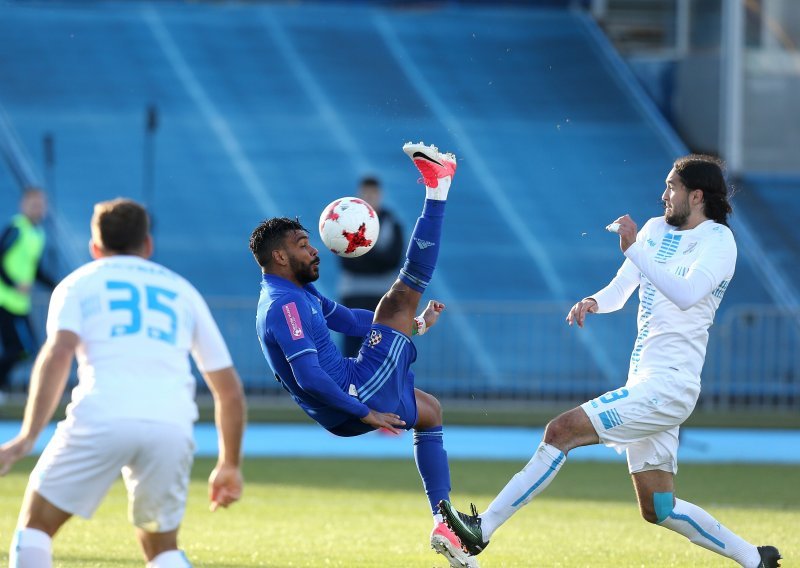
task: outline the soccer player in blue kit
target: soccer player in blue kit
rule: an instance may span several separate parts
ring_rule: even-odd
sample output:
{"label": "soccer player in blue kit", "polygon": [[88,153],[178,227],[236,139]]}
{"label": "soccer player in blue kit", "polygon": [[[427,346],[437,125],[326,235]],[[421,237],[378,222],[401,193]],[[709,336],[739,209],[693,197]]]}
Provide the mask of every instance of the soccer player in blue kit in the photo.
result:
{"label": "soccer player in blue kit", "polygon": [[[437,398],[414,387],[414,375],[410,368],[417,355],[410,336],[423,333],[437,321],[445,305],[431,300],[420,315],[415,317],[421,297],[432,276],[439,252],[442,222],[449,189],[457,165],[453,154],[440,153],[436,147],[408,143],[402,148],[421,172],[426,188],[425,204],[409,243],[406,260],[396,281],[382,298],[375,311],[347,308],[323,296],[312,284],[320,276],[318,250],[310,244],[308,232],[296,219],[272,218],[264,221],[251,233],[250,248],[263,273],[256,326],[262,350],[277,379],[309,417],[337,436],[356,436],[381,428],[397,433],[404,429],[414,429],[414,455],[435,520],[430,545],[454,567],[477,567],[477,561],[462,549],[461,542],[444,523],[436,504],[449,496],[450,474],[442,437],[442,410]],[[329,330],[365,338],[357,358],[344,358],[333,341]]]}

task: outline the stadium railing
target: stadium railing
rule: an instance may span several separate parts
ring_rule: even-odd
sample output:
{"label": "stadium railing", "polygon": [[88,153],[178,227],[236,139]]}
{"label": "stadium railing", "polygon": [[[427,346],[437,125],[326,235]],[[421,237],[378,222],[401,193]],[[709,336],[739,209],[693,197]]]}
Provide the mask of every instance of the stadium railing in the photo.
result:
{"label": "stadium railing", "polygon": [[[620,313],[593,318],[588,325],[599,326],[604,319],[617,318],[608,328],[617,329],[622,321],[630,327],[596,335],[613,354],[613,361],[619,372],[619,379],[605,377],[578,336],[583,330],[571,329],[564,322],[565,310],[562,304],[530,302],[479,302],[446,307],[449,312],[461,311],[462,321],[474,322],[486,340],[496,339],[492,344],[494,376],[486,376],[486,366],[477,364],[445,324],[415,341],[419,356],[413,366],[416,385],[445,400],[482,401],[503,405],[518,402],[581,402],[623,385],[627,372],[627,358],[635,338],[633,302]],[[790,312],[775,306],[737,304],[722,312],[711,330],[706,361],[702,376],[703,386],[698,408],[709,410],[800,410],[800,337],[800,312]],[[250,397],[286,397],[262,356],[255,333],[256,298],[209,297],[208,302],[230,349]],[[33,318],[40,330],[45,320],[47,295],[37,296]],[[16,382],[23,381],[24,372],[19,372]]]}
{"label": "stadium railing", "polygon": [[[446,399],[509,401],[582,401],[623,385],[627,372],[628,358],[635,336],[635,330],[624,330],[612,337],[607,333],[598,335],[613,351],[620,378],[609,380],[597,367],[578,335],[582,330],[570,329],[564,322],[565,310],[561,304],[484,302],[448,306],[447,311],[461,311],[465,319],[480,327],[483,338],[502,338],[491,343],[496,376],[485,376],[485,366],[477,365],[444,325],[416,341],[419,356],[413,366],[416,385]],[[725,311],[711,330],[706,361],[702,377],[703,391],[699,404],[700,408],[800,409],[800,337],[800,313],[791,313],[771,305],[735,305]],[[250,394],[274,395],[282,392],[262,356],[255,333],[255,299],[211,298],[209,302]],[[634,304],[619,314],[606,316],[630,323],[634,321]]]}

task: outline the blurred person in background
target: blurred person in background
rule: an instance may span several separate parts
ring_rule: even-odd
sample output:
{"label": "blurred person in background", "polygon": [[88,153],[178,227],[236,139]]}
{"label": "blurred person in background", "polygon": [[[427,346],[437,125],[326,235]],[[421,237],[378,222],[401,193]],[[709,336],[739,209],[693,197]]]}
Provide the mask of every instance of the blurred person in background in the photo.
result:
{"label": "blurred person in background", "polygon": [[90,251],[94,259],[67,276],[54,290],[49,307],[46,342],[38,354],[32,374],[29,397],[19,435],[0,447],[0,475],[4,475],[16,461],[28,454],[60,403],[76,354],[79,380],[65,415],[31,473],[10,550],[10,566],[17,568],[49,568],[52,564],[52,537],[75,514],[89,519],[121,472],[128,491],[129,515],[149,568],[186,568],[191,565],[177,545],[177,533],[184,514],[194,452],[193,423],[197,418],[196,387],[189,360],[190,352],[214,397],[219,448],[218,461],[208,480],[211,511],[239,500],[242,489],[240,466],[245,407],[242,386],[222,336],[202,296],[187,280],[149,259],[154,249],[146,209],[131,200],[118,199],[97,204],[92,217]]}
{"label": "blurred person in background", "polygon": [[15,365],[36,353],[37,345],[30,320],[31,306],[31,294],[34,282],[38,281],[51,289],[55,287],[55,282],[41,270],[40,266],[45,244],[45,232],[41,225],[47,210],[47,201],[43,190],[30,186],[23,191],[20,204],[20,212],[13,217],[0,236],[0,339],[2,343],[2,352],[0,356],[0,405],[5,401],[10,385],[10,375]]}
{"label": "blurred person in background", "polygon": [[[381,298],[394,282],[403,258],[405,240],[402,226],[391,210],[384,206],[382,187],[378,178],[369,175],[360,180],[358,196],[372,206],[378,215],[380,226],[379,238],[368,254],[354,258],[339,257],[341,270],[338,289],[341,304],[347,307],[374,311]],[[343,354],[348,357],[356,357],[364,338],[345,336]]]}
{"label": "blurred person in background", "polygon": [[497,529],[550,485],[573,448],[601,443],[626,454],[642,518],[680,534],[693,543],[734,561],[744,568],[778,568],[781,556],[775,546],[754,546],[729,529],[700,507],[676,497],[674,478],[678,470],[679,428],[692,412],[699,397],[709,329],[734,272],[738,249],[728,223],[730,194],[720,161],[710,156],[691,155],[677,159],[665,180],[666,188],[661,197],[666,212],[647,221],[640,231],[628,214],[619,218],[607,229],[619,234],[619,245],[625,259],[613,280],[603,289],[577,302],[567,314],[567,323],[583,328],[587,314],[612,312],[621,309],[635,290],[639,287],[638,333],[631,356],[627,383],[556,417],[547,425],[542,442],[528,464],[512,478],[482,514],[472,505],[472,514],[460,513],[447,500],[439,504],[446,521],[472,554],[482,552]]}

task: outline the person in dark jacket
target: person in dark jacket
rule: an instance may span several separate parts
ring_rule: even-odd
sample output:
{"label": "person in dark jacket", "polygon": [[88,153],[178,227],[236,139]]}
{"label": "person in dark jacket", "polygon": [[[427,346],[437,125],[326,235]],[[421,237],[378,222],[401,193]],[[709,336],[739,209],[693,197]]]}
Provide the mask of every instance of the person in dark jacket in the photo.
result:
{"label": "person in dark jacket", "polygon": [[[359,196],[372,206],[378,214],[380,225],[380,234],[375,246],[365,255],[354,258],[340,257],[341,274],[338,289],[339,301],[346,307],[364,309],[374,311],[380,299],[391,286],[396,278],[398,270],[404,258],[405,241],[403,227],[392,211],[382,205],[383,198],[381,182],[377,177],[369,176],[361,179],[359,186]],[[346,336],[344,340],[343,351],[344,356],[354,357],[357,355],[364,338]]]}

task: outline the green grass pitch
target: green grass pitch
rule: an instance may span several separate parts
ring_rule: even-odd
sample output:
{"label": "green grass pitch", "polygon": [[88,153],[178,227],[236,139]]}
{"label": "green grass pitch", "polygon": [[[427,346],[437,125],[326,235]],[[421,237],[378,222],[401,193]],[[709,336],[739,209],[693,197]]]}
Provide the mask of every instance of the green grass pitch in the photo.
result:
{"label": "green grass pitch", "polygon": [[[249,459],[245,467],[246,486],[243,500],[227,511],[208,512],[205,481],[213,462],[202,458],[195,463],[187,514],[181,533],[181,544],[196,567],[214,566],[225,567],[443,567],[447,564],[429,549],[430,516],[413,460]],[[690,543],[672,532],[641,521],[625,464],[568,462],[548,490],[497,532],[489,549],[480,556],[482,567],[712,567],[736,565]],[[785,567],[795,566],[800,546],[800,467],[740,465],[684,465],[677,479],[679,496],[702,506],[735,531],[756,544],[772,543],[782,549]],[[126,515],[125,489],[118,482],[92,520],[73,519],[54,540],[55,567],[144,566]],[[523,463],[452,461],[453,500],[464,509],[472,499],[482,509]],[[34,462],[30,459],[18,464],[8,477],[0,479],[0,566],[7,564],[7,552],[27,475]]]}

